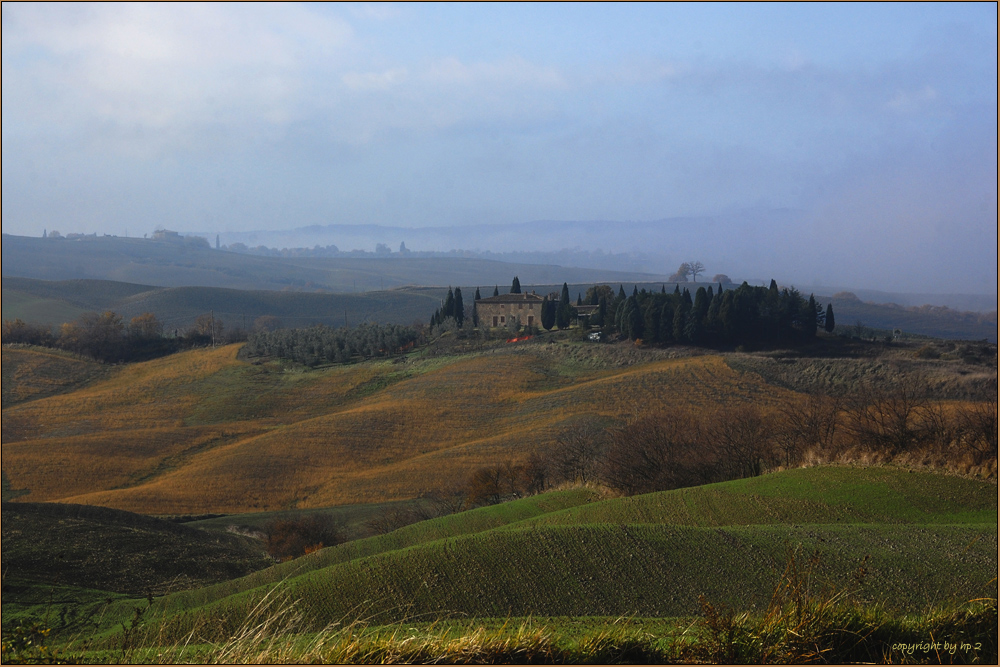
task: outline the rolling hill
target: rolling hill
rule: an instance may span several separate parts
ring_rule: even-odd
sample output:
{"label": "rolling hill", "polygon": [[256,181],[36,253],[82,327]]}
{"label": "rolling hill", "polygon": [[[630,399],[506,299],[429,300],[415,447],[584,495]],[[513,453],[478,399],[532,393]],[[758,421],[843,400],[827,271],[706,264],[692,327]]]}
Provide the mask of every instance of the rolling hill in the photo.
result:
{"label": "rolling hill", "polygon": [[[743,610],[765,609],[792,556],[809,570],[817,589],[828,585],[849,593],[850,600],[896,613],[918,613],[934,605],[957,605],[978,596],[994,595],[997,560],[997,497],[995,484],[908,470],[820,467],[774,473],[758,478],[632,497],[600,500],[585,489],[555,492],[415,524],[389,534],[340,545],[227,582],[164,596],[152,606],[154,617],[166,619],[165,637],[182,637],[196,627],[205,639],[229,637],[264,598],[295,600],[305,629],[320,630],[332,621],[362,618],[368,623],[416,623],[418,619],[594,616],[639,618],[691,616],[699,613],[699,596]],[[112,619],[130,609],[123,601],[108,609]]]}
{"label": "rolling hill", "polygon": [[[117,367],[106,378],[83,381],[78,389],[12,405],[3,412],[3,469],[13,489],[29,491],[24,500],[95,504],[154,514],[256,511],[411,498],[463,481],[473,468],[507,457],[519,459],[534,447],[546,447],[568,423],[578,419],[627,414],[635,404],[681,408],[752,397],[767,406],[782,395],[757,377],[733,371],[717,356],[671,359],[668,352],[648,351],[648,363],[623,367],[602,348],[554,343],[506,348],[450,357],[412,357],[302,372],[275,363],[251,364],[235,359],[238,346],[190,351],[149,362]],[[28,365],[41,352],[11,349],[4,352],[4,365]],[[684,386],[686,391],[663,394],[662,386]]]}
{"label": "rolling hill", "polygon": [[151,593],[158,595],[229,580],[273,564],[255,540],[232,534],[210,533],[161,519],[101,507],[53,503],[15,503],[3,502],[4,595],[14,594],[20,602],[44,603],[45,587],[50,586],[107,591],[135,597]]}
{"label": "rolling hill", "polygon": [[404,288],[358,294],[303,292],[282,292],[270,290],[244,290],[210,287],[158,287],[101,280],[42,281],[33,279],[5,277],[3,281],[3,320],[18,318],[29,322],[57,325],[74,319],[84,312],[111,310],[123,316],[125,321],[146,312],[154,313],[170,335],[177,329],[181,334],[192,325],[198,317],[211,311],[229,328],[250,328],[256,318],[265,315],[277,317],[285,327],[302,327],[320,324],[334,327],[369,321],[381,323],[410,324],[417,320],[425,322],[447,292],[445,288]]}
{"label": "rolling hill", "polygon": [[[353,325],[366,321],[397,324],[425,323],[447,294],[447,287],[417,287],[411,286],[332,293],[321,289],[239,289],[198,286],[167,287],[93,279],[45,280],[4,275],[3,282],[3,320],[18,318],[28,322],[55,325],[74,320],[84,312],[113,310],[127,319],[146,312],[153,312],[169,332],[187,330],[198,317],[211,311],[230,328],[249,328],[257,317],[268,315],[277,317],[285,327],[299,327],[321,324],[332,326]],[[906,335],[928,336],[972,340],[997,341],[996,313],[961,312],[939,307],[904,307],[889,303],[877,304],[850,298],[818,296],[821,303],[833,303],[840,331],[853,334],[858,327],[866,336],[881,335],[898,328]],[[491,284],[506,292],[517,267],[511,265],[508,275],[470,272],[441,278],[464,279],[468,282],[447,281],[443,284],[462,287],[467,305],[478,286],[485,297],[492,294]],[[603,280],[631,292],[634,288],[658,290],[668,283],[627,280]],[[544,294],[560,291],[562,282],[534,283],[522,282],[526,288]],[[571,298],[584,294],[592,283],[568,281]],[[548,281],[573,276],[573,269],[544,276]],[[694,291],[702,283],[689,283],[683,286]]]}
{"label": "rolling hill", "polygon": [[[100,505],[151,514],[245,513],[405,500],[462,484],[476,468],[546,450],[567,429],[583,420],[617,420],[641,411],[698,411],[751,401],[766,411],[797,395],[770,377],[770,365],[735,363],[748,355],[699,355],[685,348],[654,349],[569,342],[553,334],[522,344],[493,343],[471,353],[449,354],[430,348],[393,359],[307,370],[279,361],[239,361],[236,346],[193,350],[146,362],[108,368],[44,350],[4,349],[3,471],[9,491],[25,501],[53,501]],[[908,371],[945,379],[933,385],[941,399],[963,399],[995,378],[995,369],[951,361],[915,359],[903,350],[899,361]],[[841,363],[845,377],[873,376],[890,368],[883,360],[814,360],[830,375]]]}
{"label": "rolling hill", "polygon": [[509,284],[515,274],[526,284],[544,284],[652,281],[662,280],[666,276],[644,273],[564,267],[549,265],[523,264],[466,258],[350,257],[322,258],[296,257],[263,257],[195,247],[188,244],[113,237],[91,237],[76,239],[48,239],[23,237],[4,234],[2,240],[2,269],[4,277],[21,277],[52,281],[90,279],[172,287],[202,286],[252,290],[319,289],[336,292],[357,293],[414,285],[428,286]]}

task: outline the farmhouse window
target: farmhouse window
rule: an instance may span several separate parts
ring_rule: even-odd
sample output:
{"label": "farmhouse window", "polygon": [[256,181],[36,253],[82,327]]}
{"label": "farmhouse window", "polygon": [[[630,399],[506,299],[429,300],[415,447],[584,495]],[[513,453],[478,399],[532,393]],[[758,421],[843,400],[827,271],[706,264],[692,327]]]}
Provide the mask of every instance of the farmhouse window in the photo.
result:
{"label": "farmhouse window", "polygon": [[498,318],[497,316],[493,316],[493,325],[495,328],[498,324]]}
{"label": "farmhouse window", "polygon": [[500,320],[501,324],[505,323],[505,316],[500,316]]}

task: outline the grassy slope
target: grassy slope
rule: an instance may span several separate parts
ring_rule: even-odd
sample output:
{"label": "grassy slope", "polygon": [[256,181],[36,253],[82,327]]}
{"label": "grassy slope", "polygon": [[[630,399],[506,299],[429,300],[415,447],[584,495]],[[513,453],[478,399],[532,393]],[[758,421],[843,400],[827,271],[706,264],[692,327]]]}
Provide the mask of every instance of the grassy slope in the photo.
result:
{"label": "grassy slope", "polygon": [[18,319],[31,323],[53,325],[73,321],[88,310],[72,304],[62,299],[54,299],[46,298],[24,291],[9,289],[5,287],[2,291],[2,320],[7,321]]}
{"label": "grassy slope", "polygon": [[410,324],[415,320],[425,321],[445,296],[446,288],[408,288],[352,294],[239,289],[193,286],[161,287],[103,280],[75,280],[53,281],[4,277],[3,318],[55,325],[72,320],[87,311],[113,310],[127,320],[146,312],[153,312],[169,331],[187,329],[201,315],[211,311],[229,327],[251,326],[256,318],[266,314],[278,317],[285,326],[300,327],[318,324],[343,327],[346,315],[348,324],[370,321],[383,323]]}
{"label": "grassy slope", "polygon": [[[581,417],[628,415],[636,404],[653,409],[683,409],[751,399],[767,407],[784,396],[757,376],[737,373],[716,356],[672,359],[657,353],[634,365],[616,366],[615,350],[604,346],[531,345],[462,356],[340,366],[313,372],[289,372],[276,364],[254,365],[235,360],[237,347],[193,351],[112,370],[108,377],[75,391],[17,404],[3,412],[3,469],[14,488],[31,490],[24,500],[95,504],[154,514],[261,511],[409,499],[464,479],[471,469],[508,457],[521,458],[529,447],[548,445],[568,422]],[[683,387],[683,391],[663,392],[663,386]]]}
{"label": "grassy slope", "polygon": [[995,310],[990,313],[963,312],[938,308],[907,308],[891,304],[879,304],[850,299],[831,299],[838,324],[849,328],[860,322],[869,327],[884,330],[900,329],[907,334],[917,334],[952,339],[981,340],[997,341],[997,314]]}
{"label": "grassy slope", "polygon": [[340,292],[363,292],[417,284],[444,286],[509,285],[513,276],[519,275],[523,284],[591,283],[598,280],[628,281],[657,279],[656,275],[528,264],[518,264],[467,258],[409,258],[391,257],[289,258],[253,256],[140,239],[106,238],[63,240],[20,237],[4,234],[2,246],[3,277],[16,276],[54,281],[87,278],[177,287],[196,285],[227,288],[280,290],[287,287],[310,290],[320,288]]}
{"label": "grassy slope", "polygon": [[534,521],[538,524],[573,524],[610,522],[671,524],[707,527],[718,526],[810,523],[815,524],[988,524],[997,522],[997,501],[994,484],[956,477],[886,468],[823,467],[796,469],[755,478],[606,501],[547,515]]}
{"label": "grassy slope", "polygon": [[792,549],[798,549],[802,560],[815,551],[820,557],[817,582],[851,587],[862,564],[868,571],[857,591],[861,600],[884,602],[891,610],[916,612],[931,604],[957,602],[995,593],[997,537],[995,485],[945,476],[894,469],[813,468],[700,488],[597,502],[584,491],[561,492],[417,524],[391,534],[328,549],[236,581],[165,597],[157,607],[183,613],[177,628],[188,628],[215,614],[236,618],[277,581],[282,583],[315,628],[333,620],[362,616],[381,621],[443,616],[610,615],[671,616],[696,614],[699,594],[747,608],[764,607]]}

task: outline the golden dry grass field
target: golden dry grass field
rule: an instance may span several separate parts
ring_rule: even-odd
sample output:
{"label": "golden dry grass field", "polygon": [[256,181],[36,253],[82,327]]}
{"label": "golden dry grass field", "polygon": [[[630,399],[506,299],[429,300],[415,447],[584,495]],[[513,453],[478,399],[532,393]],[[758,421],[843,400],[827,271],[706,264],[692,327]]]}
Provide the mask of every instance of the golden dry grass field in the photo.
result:
{"label": "golden dry grass field", "polygon": [[535,448],[553,443],[560,431],[579,418],[614,418],[646,410],[685,410],[748,400],[771,406],[794,393],[765,383],[758,374],[735,371],[718,355],[672,358],[652,355],[621,365],[574,357],[565,344],[519,346],[451,357],[363,363],[308,371],[287,368],[275,363],[251,364],[237,359],[238,346],[195,350],[147,362],[69,374],[77,360],[64,358],[69,386],[43,392],[21,386],[16,369],[54,363],[41,350],[3,350],[4,388],[21,399],[3,410],[3,471],[7,484],[25,501],[58,501],[99,505],[152,514],[259,511],[410,498],[464,481],[474,468],[508,459],[523,459]]}

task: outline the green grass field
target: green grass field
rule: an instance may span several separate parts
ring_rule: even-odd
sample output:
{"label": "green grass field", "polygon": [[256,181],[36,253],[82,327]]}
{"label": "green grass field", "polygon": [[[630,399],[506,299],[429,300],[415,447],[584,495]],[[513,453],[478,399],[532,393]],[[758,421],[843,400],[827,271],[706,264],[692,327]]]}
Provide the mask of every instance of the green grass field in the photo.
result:
{"label": "green grass field", "polygon": [[[415,524],[389,534],[339,545],[241,578],[158,598],[149,616],[169,618],[169,636],[178,638],[195,627],[230,632],[273,587],[295,601],[307,629],[320,630],[332,621],[361,618],[375,624],[450,618],[568,616],[689,617],[699,612],[699,596],[743,610],[765,610],[792,552],[803,562],[815,554],[814,585],[852,591],[853,601],[897,614],[918,614],[932,607],[953,606],[976,598],[995,596],[997,563],[996,486],[990,483],[892,468],[823,467],[781,472],[753,479],[635,497],[603,499],[584,489],[551,493]],[[113,603],[105,615],[116,623],[129,614],[134,603]]]}
{"label": "green grass field", "polygon": [[[797,585],[817,600],[839,590],[841,604],[869,610],[886,629],[915,618],[925,625],[942,616],[934,610],[959,610],[978,598],[995,599],[997,562],[997,496],[995,484],[930,472],[833,466],[783,471],[756,478],[626,498],[605,498],[589,489],[557,491],[410,525],[385,535],[352,541],[238,578],[158,597],[147,610],[143,600],[59,583],[44,587],[5,587],[5,618],[58,617],[62,639],[86,633],[107,652],[90,657],[114,660],[114,646],[125,646],[121,626],[138,617],[146,633],[142,650],[151,650],[152,643],[177,648],[191,633],[202,642],[187,655],[217,655],[218,646],[260,621],[261,608],[277,615],[267,623],[292,620],[275,609],[292,603],[294,626],[271,628],[287,641],[304,642],[335,623],[356,629],[368,649],[408,636],[435,637],[434,642],[529,640],[527,628],[566,650],[585,650],[617,660],[628,653],[601,653],[593,642],[617,637],[616,650],[631,646],[649,661],[673,646],[702,612],[700,598],[759,615],[765,613],[792,559],[803,569]],[[898,636],[923,636],[899,626]],[[652,631],[666,633],[654,648]],[[209,536],[228,518],[218,517]],[[5,554],[10,542],[4,517]],[[178,531],[201,532],[180,525]]]}

